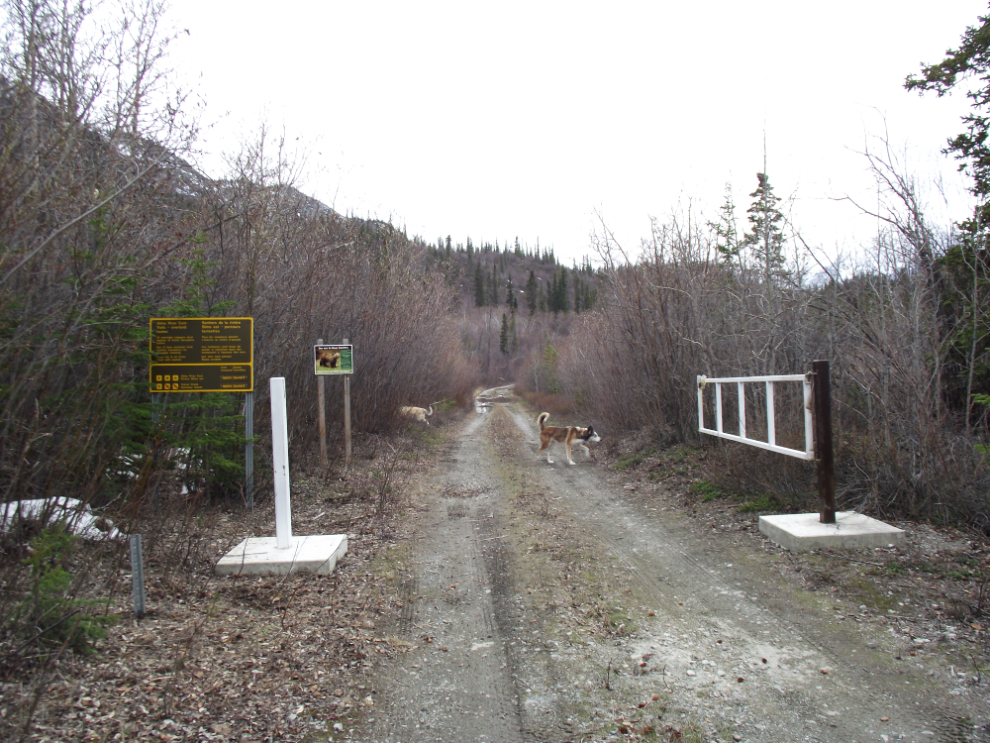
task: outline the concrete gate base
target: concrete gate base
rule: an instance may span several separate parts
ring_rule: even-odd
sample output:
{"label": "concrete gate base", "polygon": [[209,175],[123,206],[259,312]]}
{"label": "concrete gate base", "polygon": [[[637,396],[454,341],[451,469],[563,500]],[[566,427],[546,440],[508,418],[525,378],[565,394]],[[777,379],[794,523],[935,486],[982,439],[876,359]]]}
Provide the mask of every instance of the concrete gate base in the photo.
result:
{"label": "concrete gate base", "polygon": [[220,559],[215,568],[215,573],[223,575],[285,575],[295,572],[305,572],[319,574],[331,574],[337,562],[347,551],[347,539],[345,534],[331,535],[294,536],[288,548],[278,549],[276,537],[252,538],[245,539]]}
{"label": "concrete gate base", "polygon": [[818,549],[883,547],[903,542],[905,531],[853,511],[836,512],[836,524],[821,524],[819,513],[761,516],[759,520],[759,530],[773,541],[790,551],[804,551]]}

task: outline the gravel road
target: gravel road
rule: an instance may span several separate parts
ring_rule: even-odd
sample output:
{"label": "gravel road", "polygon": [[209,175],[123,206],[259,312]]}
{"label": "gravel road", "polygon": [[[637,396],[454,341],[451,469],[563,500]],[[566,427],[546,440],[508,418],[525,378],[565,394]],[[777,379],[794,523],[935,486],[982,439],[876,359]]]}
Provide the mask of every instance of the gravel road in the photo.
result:
{"label": "gravel road", "polygon": [[405,485],[408,498],[399,545],[388,551],[395,595],[403,610],[390,638],[400,654],[376,669],[374,705],[336,738],[359,741],[542,741],[636,739],[668,741],[984,741],[990,714],[985,680],[979,683],[933,642],[910,654],[888,628],[841,613],[828,595],[799,590],[770,568],[766,542],[759,538],[731,541],[697,535],[683,514],[658,502],[636,497],[611,473],[577,449],[572,467],[558,444],[552,466],[538,456],[537,416],[503,388],[482,395],[487,404],[460,425],[447,448]]}

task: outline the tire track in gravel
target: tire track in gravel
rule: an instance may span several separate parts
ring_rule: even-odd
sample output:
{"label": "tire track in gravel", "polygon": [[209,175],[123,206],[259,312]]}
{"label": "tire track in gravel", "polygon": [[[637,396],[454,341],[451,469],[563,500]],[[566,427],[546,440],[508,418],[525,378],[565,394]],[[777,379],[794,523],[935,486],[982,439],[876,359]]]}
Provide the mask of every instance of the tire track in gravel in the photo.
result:
{"label": "tire track in gravel", "polygon": [[497,531],[493,517],[498,508],[498,483],[486,474],[478,456],[486,449],[486,416],[478,415],[467,423],[451,454],[448,472],[437,485],[439,496],[430,500],[429,509],[418,526],[411,574],[402,582],[403,610],[399,630],[407,640],[419,646],[415,651],[398,656],[389,676],[380,683],[380,708],[366,720],[367,731],[358,731],[353,739],[381,741],[432,741],[437,740],[524,741],[511,667],[496,620],[491,573],[498,551],[490,548],[486,558],[483,534]]}
{"label": "tire track in gravel", "polygon": [[[502,397],[491,411],[466,420],[441,467],[424,476],[417,500],[422,512],[412,515],[405,572],[397,587],[403,606],[395,631],[415,647],[378,670],[376,707],[360,718],[348,739],[366,741],[527,741],[604,740],[624,731],[662,740],[683,729],[685,740],[776,742],[784,741],[965,741],[954,724],[965,712],[924,674],[867,643],[869,630],[836,626],[820,604],[799,596],[768,569],[759,544],[728,555],[690,530],[679,514],[648,514],[579,451],[576,467],[568,466],[561,450],[552,467],[536,455],[538,441],[535,414]],[[597,618],[619,609],[635,627],[630,631]],[[975,721],[986,721],[986,710],[968,711]]]}

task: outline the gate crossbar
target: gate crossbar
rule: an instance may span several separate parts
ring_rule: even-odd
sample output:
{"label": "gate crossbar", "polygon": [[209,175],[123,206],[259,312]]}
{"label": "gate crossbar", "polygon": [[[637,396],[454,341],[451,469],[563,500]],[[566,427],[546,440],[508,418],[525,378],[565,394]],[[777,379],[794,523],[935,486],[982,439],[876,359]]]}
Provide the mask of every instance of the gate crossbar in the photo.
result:
{"label": "gate crossbar", "polygon": [[[699,432],[723,438],[805,460],[811,461],[815,459],[813,425],[813,374],[808,374],[781,375],[744,377],[708,378],[699,374],[697,383]],[[800,450],[781,446],[776,443],[774,409],[774,385],[778,382],[802,382],[804,395],[805,450]],[[744,385],[749,383],[765,383],[766,387],[767,422],[768,440],[764,441],[747,437],[745,425],[746,417]],[[731,434],[723,431],[722,408],[722,384],[737,384],[739,430],[739,434]],[[714,384],[716,407],[715,417],[716,429],[705,428],[703,394],[704,388],[709,384]]]}

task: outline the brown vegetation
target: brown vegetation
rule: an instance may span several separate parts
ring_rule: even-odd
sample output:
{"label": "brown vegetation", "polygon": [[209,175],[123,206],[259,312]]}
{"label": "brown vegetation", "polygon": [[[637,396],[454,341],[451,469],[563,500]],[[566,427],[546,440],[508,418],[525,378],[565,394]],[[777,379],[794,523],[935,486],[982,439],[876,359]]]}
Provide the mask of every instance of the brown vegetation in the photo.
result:
{"label": "brown vegetation", "polygon": [[[119,26],[99,32],[87,6],[42,0],[4,3],[4,47],[0,63],[0,501],[68,495],[106,510],[127,532],[147,535],[149,557],[166,578],[176,571],[189,576],[187,589],[200,599],[196,571],[215,560],[222,546],[198,539],[221,505],[244,504],[244,397],[236,395],[165,395],[154,403],[148,385],[150,317],[253,316],[254,320],[255,431],[268,432],[268,378],[286,377],[293,461],[306,466],[318,443],[313,347],[318,338],[354,343],[355,371],[351,387],[354,432],[375,454],[379,435],[397,427],[397,408],[409,402],[466,402],[480,375],[458,342],[455,288],[429,263],[425,248],[388,224],[345,218],[296,189],[298,170],[265,128],[233,158],[226,179],[209,179],[186,162],[197,124],[185,114],[183,93],[167,89],[164,64],[169,44],[161,2],[149,0],[120,7]],[[81,598],[108,595],[126,569],[126,545],[112,544],[80,561],[74,541],[42,524],[22,524],[3,541],[0,604],[0,679],[34,678],[40,696],[53,665],[73,650],[85,654],[104,633],[110,599],[93,606]],[[330,441],[340,442],[343,403],[332,387],[327,397]],[[266,494],[267,434],[257,443],[256,490]],[[395,456],[375,493],[379,506],[387,500]],[[19,707],[26,735],[32,715]],[[339,474],[341,456],[329,468]]]}
{"label": "brown vegetation", "polygon": [[[963,279],[973,283],[975,271],[950,273],[949,266],[967,255],[950,231],[939,231],[927,222],[918,198],[918,184],[898,172],[894,159],[869,156],[885,190],[884,228],[862,265],[847,273],[825,264],[811,282],[805,260],[816,255],[795,234],[795,255],[770,275],[745,252],[728,258],[718,248],[719,232],[690,219],[653,222],[652,235],[634,259],[604,233],[597,244],[607,277],[607,291],[596,314],[586,316],[557,353],[561,391],[584,399],[594,420],[617,431],[648,428],[661,444],[697,441],[696,375],[713,377],[805,373],[817,358],[831,362],[839,506],[891,517],[930,518],[987,528],[990,519],[985,419],[972,401],[986,381],[982,363],[984,340],[962,334],[977,319]],[[723,457],[722,485],[744,493],[770,494],[784,508],[817,510],[813,471],[802,463],[737,445],[706,440]],[[801,437],[800,426],[800,399],[778,402],[776,420],[779,439]],[[758,392],[747,387],[750,435],[766,427]],[[729,399],[723,407],[733,412],[736,403]],[[727,431],[736,425],[729,413]]]}

